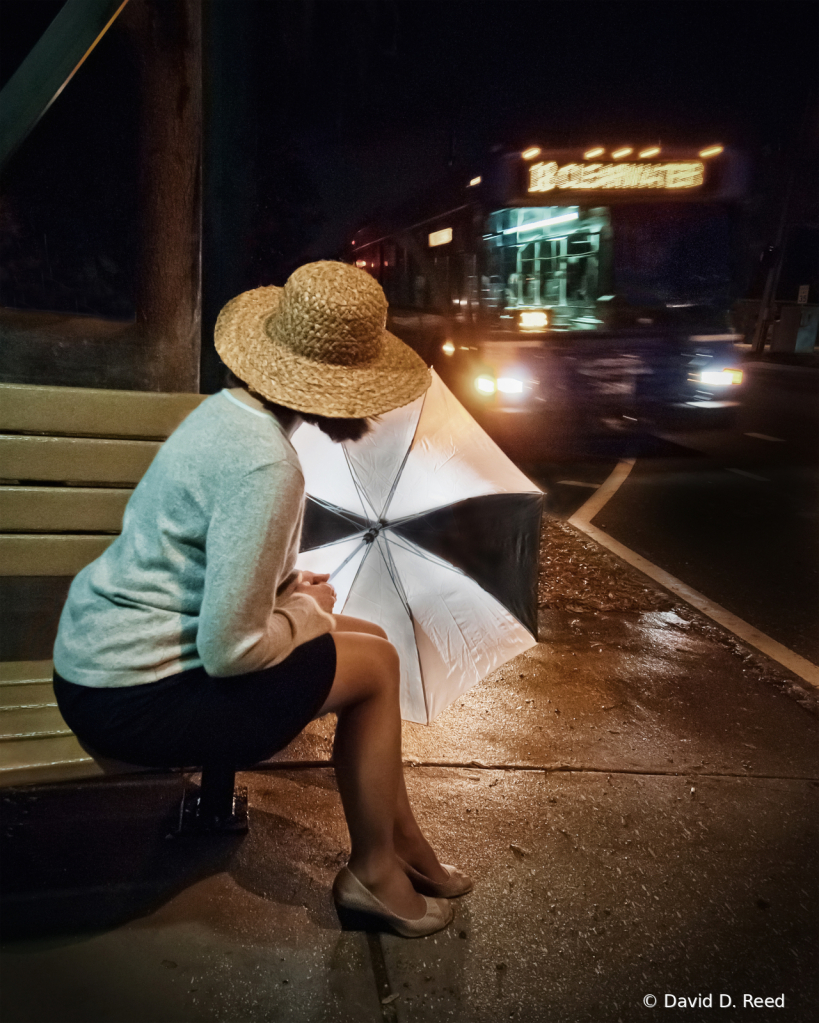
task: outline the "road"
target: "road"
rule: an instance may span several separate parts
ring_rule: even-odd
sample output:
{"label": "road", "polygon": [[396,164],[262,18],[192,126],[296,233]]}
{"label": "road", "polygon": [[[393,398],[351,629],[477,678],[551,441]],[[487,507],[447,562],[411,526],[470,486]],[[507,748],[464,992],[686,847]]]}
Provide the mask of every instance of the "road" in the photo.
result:
{"label": "road", "polygon": [[[663,435],[650,453],[640,455],[625,483],[594,519],[595,526],[800,655],[819,664],[819,381],[819,370],[751,363],[748,368],[743,407],[734,426],[726,430],[676,432]],[[524,468],[548,490],[550,511],[561,517],[569,517],[607,476],[616,463],[614,457],[573,463],[542,463]]]}

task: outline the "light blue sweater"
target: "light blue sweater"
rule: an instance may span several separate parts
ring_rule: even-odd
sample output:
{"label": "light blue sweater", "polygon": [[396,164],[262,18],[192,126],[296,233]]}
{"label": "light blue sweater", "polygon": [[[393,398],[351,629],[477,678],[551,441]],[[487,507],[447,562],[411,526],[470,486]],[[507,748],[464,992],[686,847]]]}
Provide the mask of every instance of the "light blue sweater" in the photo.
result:
{"label": "light blue sweater", "polygon": [[276,417],[248,407],[225,391],[206,399],[165,442],[127,504],[122,532],[101,557],[81,571],[73,582],[61,617],[54,655],[56,671],[70,681],[86,686],[117,687],[151,682],[200,665],[212,676],[238,675],[282,662],[295,647],[333,629],[334,621],[309,595],[294,592],[303,510],[304,483],[297,455]]}

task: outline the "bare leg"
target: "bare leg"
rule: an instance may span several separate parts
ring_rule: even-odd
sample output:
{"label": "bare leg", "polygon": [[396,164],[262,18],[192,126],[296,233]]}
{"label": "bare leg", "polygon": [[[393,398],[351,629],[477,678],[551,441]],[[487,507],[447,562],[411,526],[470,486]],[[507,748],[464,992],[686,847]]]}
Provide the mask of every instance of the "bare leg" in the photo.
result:
{"label": "bare leg", "polygon": [[354,632],[378,636],[387,640],[386,632],[378,625],[356,617],[340,614],[333,614],[336,624],[336,632]]}
{"label": "bare leg", "polygon": [[336,673],[331,691],[318,715],[334,711],[338,716],[334,749],[335,770],[351,841],[350,869],[391,911],[409,919],[419,919],[426,911],[425,899],[416,893],[400,865],[394,849],[394,829],[402,773],[401,752],[401,725],[399,701],[399,664],[396,651],[388,641],[377,635],[343,631],[333,633],[337,655]]}
{"label": "bare leg", "polygon": [[[399,775],[393,833],[394,849],[400,857],[420,872],[434,881],[442,882],[447,880],[448,874],[441,865],[435,853],[424,836],[414,817],[408,797],[402,769]],[[337,632],[351,632],[375,635],[386,639],[386,633],[377,625],[351,616],[335,615]]]}
{"label": "bare leg", "polygon": [[393,832],[393,841],[396,852],[402,859],[431,880],[437,882],[445,882],[450,875],[442,866],[436,854],[423,834],[415,818],[410,805],[402,771],[399,781],[398,797]]}

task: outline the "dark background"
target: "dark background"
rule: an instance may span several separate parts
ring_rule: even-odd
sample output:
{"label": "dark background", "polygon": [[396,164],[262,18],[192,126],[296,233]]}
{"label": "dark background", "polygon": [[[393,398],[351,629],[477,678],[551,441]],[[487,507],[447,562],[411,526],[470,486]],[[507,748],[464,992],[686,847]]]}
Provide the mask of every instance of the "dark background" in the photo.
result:
{"label": "dark background", "polygon": [[[718,142],[747,150],[754,173],[749,200],[748,266],[775,233],[788,166],[808,164],[815,152],[815,46],[818,6],[812,2],[612,2],[497,0],[482,2],[408,2],[401,0],[219,0],[206,4],[206,204],[218,205],[217,235],[229,257],[215,290],[226,295],[265,283],[280,284],[301,261],[335,255],[363,219],[450,171],[476,174],[483,159],[499,147],[661,143],[702,145]],[[0,302],[7,306],[131,318],[137,230],[137,94],[132,42],[117,22],[11,161],[5,176],[0,229]],[[62,5],[61,0],[1,0],[2,79],[5,83]],[[810,185],[798,187],[793,215],[797,221],[816,219]]]}

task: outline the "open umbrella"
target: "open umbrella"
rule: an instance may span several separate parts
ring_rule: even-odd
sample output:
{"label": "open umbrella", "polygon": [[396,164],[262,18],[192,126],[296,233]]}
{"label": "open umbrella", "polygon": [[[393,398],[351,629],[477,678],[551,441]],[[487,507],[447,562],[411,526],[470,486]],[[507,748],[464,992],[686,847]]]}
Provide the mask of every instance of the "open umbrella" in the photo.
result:
{"label": "open umbrella", "polygon": [[508,659],[535,645],[537,568],[543,496],[476,423],[433,371],[431,388],[414,402],[381,416],[371,432],[359,441],[335,444],[317,429],[303,424],[292,438],[304,470],[307,498],[299,568],[329,573],[337,594],[335,610],[380,624],[401,655],[401,715],[408,720],[429,723],[459,696]]}

